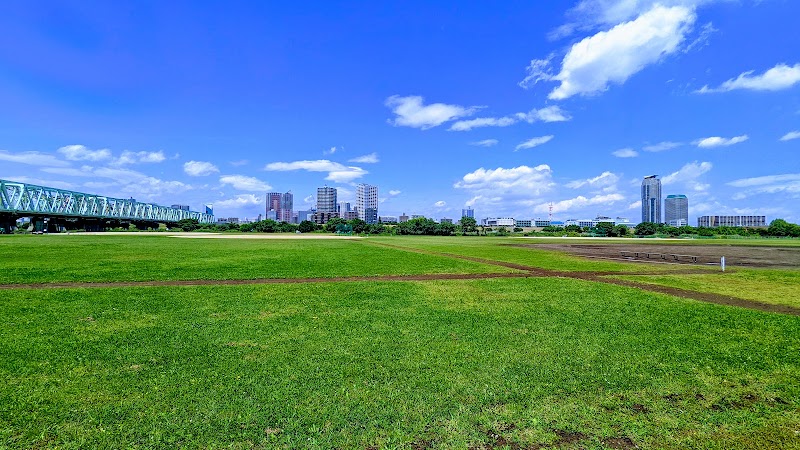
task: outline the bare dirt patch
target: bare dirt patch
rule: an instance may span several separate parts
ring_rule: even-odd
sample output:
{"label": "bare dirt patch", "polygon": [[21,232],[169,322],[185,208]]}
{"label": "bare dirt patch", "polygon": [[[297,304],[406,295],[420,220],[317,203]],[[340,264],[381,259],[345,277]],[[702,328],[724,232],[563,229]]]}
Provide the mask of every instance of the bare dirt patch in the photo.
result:
{"label": "bare dirt patch", "polygon": [[[605,244],[516,244],[514,246],[561,251],[580,256],[631,261],[636,262],[666,262],[680,264],[719,264],[721,256],[725,256],[727,265],[745,267],[798,268],[800,264],[800,248],[776,247],[758,247],[719,245],[662,245],[646,243],[609,243]],[[697,262],[693,261],[689,256],[697,256]],[[639,257],[629,256],[638,252]],[[677,260],[673,255],[678,255]]]}

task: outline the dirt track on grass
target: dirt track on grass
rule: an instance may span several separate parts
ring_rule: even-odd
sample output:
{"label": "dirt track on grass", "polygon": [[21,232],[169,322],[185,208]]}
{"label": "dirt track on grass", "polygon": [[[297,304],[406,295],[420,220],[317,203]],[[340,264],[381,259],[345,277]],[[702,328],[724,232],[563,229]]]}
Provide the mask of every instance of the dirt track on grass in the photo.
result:
{"label": "dirt track on grass", "polygon": [[[0,290],[23,289],[108,288],[181,286],[212,286],[323,283],[379,281],[415,281],[517,278],[536,278],[549,277],[574,279],[616,285],[706,302],[769,312],[800,316],[800,308],[782,305],[775,305],[713,293],[705,293],[670,287],[617,279],[608,277],[613,275],[642,276],[663,274],[665,272],[648,272],[626,273],[611,271],[579,271],[573,272],[544,269],[519,264],[461,255],[423,250],[381,243],[373,243],[372,245],[389,247],[411,252],[442,256],[513,269],[518,272],[506,273],[445,274],[391,275],[314,278],[285,278],[201,280],[173,280],[98,282],[33,283],[27,284],[8,284],[0,285]],[[686,268],[668,272],[672,274],[710,274],[708,270]]]}
{"label": "dirt track on grass", "polygon": [[[587,257],[642,262],[669,262],[675,264],[719,264],[722,256],[726,257],[726,265],[744,267],[781,268],[795,268],[800,267],[800,248],[794,247],[764,247],[721,245],[668,245],[636,242],[631,243],[577,244],[514,244],[515,247],[531,248],[562,251],[575,255]],[[689,256],[697,257],[697,261],[692,260]],[[638,257],[632,255],[638,252]],[[671,256],[678,254],[678,258]],[[663,260],[660,255],[665,255]]]}

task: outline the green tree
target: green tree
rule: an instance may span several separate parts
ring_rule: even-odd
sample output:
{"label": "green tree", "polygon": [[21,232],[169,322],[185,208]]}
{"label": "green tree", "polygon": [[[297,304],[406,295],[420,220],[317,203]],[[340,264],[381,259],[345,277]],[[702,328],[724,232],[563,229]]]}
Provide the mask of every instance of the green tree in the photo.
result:
{"label": "green tree", "polygon": [[457,228],[456,224],[449,223],[439,223],[436,227],[435,234],[442,236],[451,236],[456,232]]}
{"label": "green tree", "polygon": [[463,233],[465,234],[474,232],[477,233],[477,221],[472,217],[462,217],[460,221],[460,226]]}
{"label": "green tree", "polygon": [[331,219],[325,224],[325,231],[329,232],[331,233],[336,232],[338,224],[339,225],[344,225],[348,223],[342,218],[336,217]]}
{"label": "green tree", "polygon": [[301,233],[307,233],[312,232],[317,230],[317,225],[313,222],[308,220],[304,220],[299,224],[298,229]]}
{"label": "green tree", "polygon": [[571,232],[580,233],[583,231],[581,227],[577,225],[567,225],[564,229],[565,232]]}
{"label": "green tree", "polygon": [[624,237],[628,235],[630,230],[628,226],[624,225],[616,225],[613,229],[613,236],[615,236]]}
{"label": "green tree", "polygon": [[358,218],[354,218],[347,222],[352,228],[353,233],[359,234],[363,233],[367,231],[368,225],[365,221]]}
{"label": "green tree", "polygon": [[657,224],[650,222],[643,222],[635,226],[634,232],[637,236],[654,235],[658,230]]}
{"label": "green tree", "polygon": [[602,236],[611,236],[613,232],[614,227],[613,223],[609,222],[601,222],[596,225],[594,230],[595,234]]}
{"label": "green tree", "polygon": [[193,231],[197,229],[199,225],[199,220],[192,218],[188,218],[186,219],[181,219],[176,223],[176,227],[180,228],[184,231]]}

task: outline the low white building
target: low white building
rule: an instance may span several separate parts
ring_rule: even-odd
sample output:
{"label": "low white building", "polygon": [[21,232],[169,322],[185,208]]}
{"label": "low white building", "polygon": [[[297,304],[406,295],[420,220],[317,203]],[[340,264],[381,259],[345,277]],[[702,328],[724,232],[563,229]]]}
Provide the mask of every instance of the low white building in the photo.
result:
{"label": "low white building", "polygon": [[484,221],[485,225],[491,227],[498,226],[502,226],[513,227],[517,224],[513,218],[485,218]]}

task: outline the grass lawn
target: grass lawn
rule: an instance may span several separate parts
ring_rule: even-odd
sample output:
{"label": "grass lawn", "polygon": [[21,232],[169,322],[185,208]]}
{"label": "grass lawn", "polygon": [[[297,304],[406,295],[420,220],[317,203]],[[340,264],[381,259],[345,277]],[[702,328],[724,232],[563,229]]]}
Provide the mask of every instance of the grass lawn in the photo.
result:
{"label": "grass lawn", "polygon": [[[585,258],[556,251],[524,247],[515,247],[514,244],[528,244],[540,242],[538,240],[496,237],[450,237],[404,236],[402,237],[383,237],[371,238],[369,242],[377,242],[402,247],[488,259],[526,265],[539,268],[563,271],[614,271],[635,273],[640,272],[668,272],[676,270],[685,270],[686,266],[668,265],[650,265]],[[695,266],[694,269],[703,270],[703,266]]]}
{"label": "grass lawn", "polygon": [[413,253],[384,247],[378,250],[363,240],[276,240],[180,239],[162,235],[131,233],[131,236],[91,236],[71,235],[49,236],[0,236],[0,284],[84,281],[115,281],[283,278],[324,277],[442,273],[513,272],[509,269],[438,256]]}
{"label": "grass lawn", "polygon": [[715,293],[767,303],[800,307],[800,270],[795,271],[766,269],[745,269],[737,268],[726,273],[674,275],[614,276],[618,278],[653,284],[674,287],[700,292]]}
{"label": "grass lawn", "polygon": [[551,444],[567,448],[621,448],[634,443],[641,448],[766,449],[800,447],[800,318],[700,303],[631,289],[576,280],[540,278],[455,281],[331,283],[245,286],[19,290],[4,291],[0,303],[0,447],[119,448],[123,447],[282,448],[503,448],[503,444]]}

